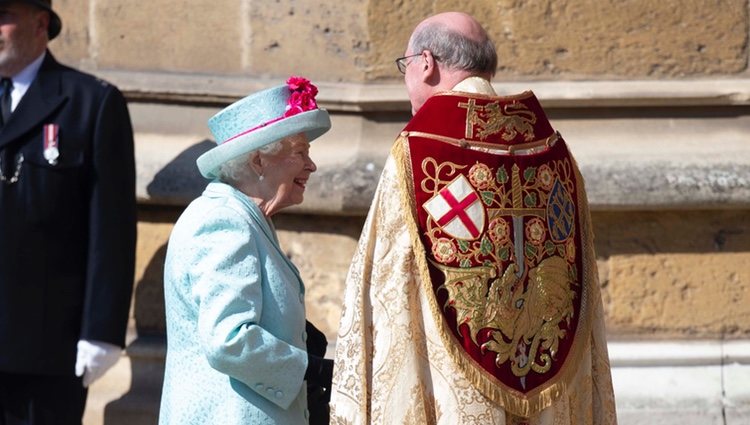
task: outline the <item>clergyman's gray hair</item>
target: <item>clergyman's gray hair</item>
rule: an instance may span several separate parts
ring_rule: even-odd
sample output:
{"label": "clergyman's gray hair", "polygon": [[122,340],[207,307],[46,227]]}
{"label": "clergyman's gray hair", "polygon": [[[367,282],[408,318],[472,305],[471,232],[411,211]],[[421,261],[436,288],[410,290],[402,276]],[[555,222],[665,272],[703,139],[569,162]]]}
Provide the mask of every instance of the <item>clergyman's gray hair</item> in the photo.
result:
{"label": "clergyman's gray hair", "polygon": [[432,23],[426,25],[413,34],[409,44],[410,49],[413,54],[418,54],[425,50],[430,51],[437,60],[451,69],[462,70],[480,73],[490,73],[494,76],[497,66],[497,55],[494,44],[487,35],[483,41],[476,41],[450,29],[442,23]]}
{"label": "clergyman's gray hair", "polygon": [[[217,176],[219,180],[232,186],[236,186],[252,177],[257,178],[255,171],[247,165],[250,157],[255,151],[251,151],[229,160],[221,164],[217,172]],[[282,148],[282,141],[285,139],[282,139],[257,149],[260,153],[271,155],[278,153]]]}

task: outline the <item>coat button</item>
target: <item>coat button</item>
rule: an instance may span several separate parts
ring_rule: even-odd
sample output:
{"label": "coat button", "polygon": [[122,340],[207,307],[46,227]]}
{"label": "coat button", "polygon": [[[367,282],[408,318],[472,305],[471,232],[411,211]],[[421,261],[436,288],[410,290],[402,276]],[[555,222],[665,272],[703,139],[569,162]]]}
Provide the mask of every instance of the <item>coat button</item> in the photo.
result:
{"label": "coat button", "polygon": [[308,409],[305,409],[304,414],[305,419],[308,420],[309,420],[310,414]]}
{"label": "coat button", "polygon": [[276,391],[275,393],[275,397],[278,399],[282,398],[284,394],[283,393],[282,391]]}
{"label": "coat button", "polygon": [[306,331],[303,331],[302,336],[302,338],[303,342],[307,342],[308,335]]}
{"label": "coat button", "polygon": [[269,396],[273,396],[274,394],[274,389],[270,387],[268,387],[266,391]]}
{"label": "coat button", "polygon": [[261,383],[257,383],[255,387],[257,391],[262,391],[264,387],[265,386]]}

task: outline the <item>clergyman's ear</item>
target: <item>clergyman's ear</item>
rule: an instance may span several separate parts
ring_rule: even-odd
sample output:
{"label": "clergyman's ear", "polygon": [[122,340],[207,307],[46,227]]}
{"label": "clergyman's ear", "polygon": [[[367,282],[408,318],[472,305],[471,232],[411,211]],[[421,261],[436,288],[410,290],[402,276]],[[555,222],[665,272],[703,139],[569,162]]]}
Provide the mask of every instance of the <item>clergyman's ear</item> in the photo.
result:
{"label": "clergyman's ear", "polygon": [[437,62],[432,54],[429,50],[424,50],[419,58],[417,58],[423,77],[423,81],[427,82],[432,80],[436,76],[438,72],[437,66]]}

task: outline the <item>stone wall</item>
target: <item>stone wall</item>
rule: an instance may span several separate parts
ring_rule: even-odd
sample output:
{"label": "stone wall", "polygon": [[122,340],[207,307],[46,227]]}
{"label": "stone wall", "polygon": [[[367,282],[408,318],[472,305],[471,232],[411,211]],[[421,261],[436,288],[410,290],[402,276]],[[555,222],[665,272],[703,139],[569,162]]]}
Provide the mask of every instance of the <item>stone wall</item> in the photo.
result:
{"label": "stone wall", "polygon": [[60,60],[118,84],[128,99],[136,133],[139,215],[136,285],[128,351],[118,367],[92,389],[86,424],[155,423],[165,342],[161,274],[168,235],[181,210],[206,185],[193,165],[196,157],[214,144],[204,122],[221,108],[250,92],[281,83],[290,74],[307,76],[320,86],[320,103],[332,113],[333,129],[311,148],[319,169],[309,183],[305,204],[275,218],[282,246],[300,268],[308,288],[306,308],[334,344],[345,275],[384,160],[394,136],[409,119],[409,102],[393,60],[404,52],[413,25],[432,13],[462,9],[478,17],[496,42],[500,59],[494,87],[503,95],[534,89],[555,127],[562,132],[582,168],[591,202],[608,331],[612,340],[744,340],[750,338],[750,72],[748,66],[750,21],[748,0],[529,0],[312,1],[308,0],[152,0],[54,0],[64,24],[61,36],[51,43],[51,50]]}
{"label": "stone wall", "polygon": [[144,3],[131,0],[55,0],[55,6],[64,21],[63,34],[52,44],[55,51],[70,64],[99,69],[279,78],[293,72],[318,80],[337,82],[372,82],[397,79],[392,62],[405,50],[405,44],[414,25],[428,15],[446,10],[463,10],[478,17],[497,44],[500,61],[497,78],[529,80],[562,79],[648,79],[747,75],[748,0],[636,0],[619,2],[588,0],[479,0],[466,3],[454,0],[417,0],[408,2],[388,0],[348,1],[277,0],[273,1],[245,0],[192,1],[156,0]]}

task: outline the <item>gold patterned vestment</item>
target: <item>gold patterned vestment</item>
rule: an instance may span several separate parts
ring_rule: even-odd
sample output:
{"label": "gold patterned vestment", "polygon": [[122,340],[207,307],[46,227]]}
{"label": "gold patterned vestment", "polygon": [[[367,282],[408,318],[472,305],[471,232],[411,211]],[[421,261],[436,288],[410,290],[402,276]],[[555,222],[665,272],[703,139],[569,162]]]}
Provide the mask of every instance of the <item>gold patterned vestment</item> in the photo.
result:
{"label": "gold patterned vestment", "polygon": [[[551,135],[538,144],[530,135],[537,126],[535,114],[525,113],[527,120],[507,120],[494,130],[488,114],[474,114],[466,107],[475,96],[485,102],[496,99],[489,82],[471,77],[452,90],[470,99],[463,104],[467,137],[450,138],[437,129],[433,134],[405,130],[395,143],[383,171],[346,282],[346,290],[337,343],[332,398],[331,424],[543,424],[548,425],[617,424],[590,222],[581,175],[571,158],[563,171],[530,166],[522,173],[493,169],[491,174],[480,161],[460,174],[461,165],[450,165],[451,178],[434,178],[434,193],[476,194],[454,222],[441,222],[437,217],[445,212],[432,199],[416,207],[414,193],[419,187],[415,164],[438,175],[440,167],[429,167],[431,159],[414,162],[409,139],[430,138],[466,149],[483,150],[484,154],[510,157],[504,145],[493,151],[483,135],[495,133],[527,142],[523,154],[529,158],[553,145],[557,136]],[[565,228],[578,236],[579,245],[554,239],[552,221],[541,219],[552,214],[534,206],[552,202],[555,191],[576,194],[577,225]],[[525,243],[514,247],[512,237],[514,223],[525,227]],[[505,190],[500,183],[534,183],[535,191]],[[505,311],[499,295],[493,305],[493,289],[507,281],[508,291],[497,290],[508,300]],[[560,190],[551,178],[567,177],[568,191]],[[496,364],[482,366],[475,360],[484,355]],[[494,177],[492,194],[484,180],[487,175]],[[444,280],[435,285],[435,271],[442,271]],[[531,318],[540,320],[534,331],[528,331]],[[474,297],[462,288],[480,287]],[[474,346],[474,361],[463,347]],[[527,391],[527,379],[539,387]],[[534,293],[534,279],[544,284]],[[463,277],[468,270],[474,273],[472,278]],[[560,139],[557,149],[567,150]],[[550,314],[550,306],[560,306]]]}

